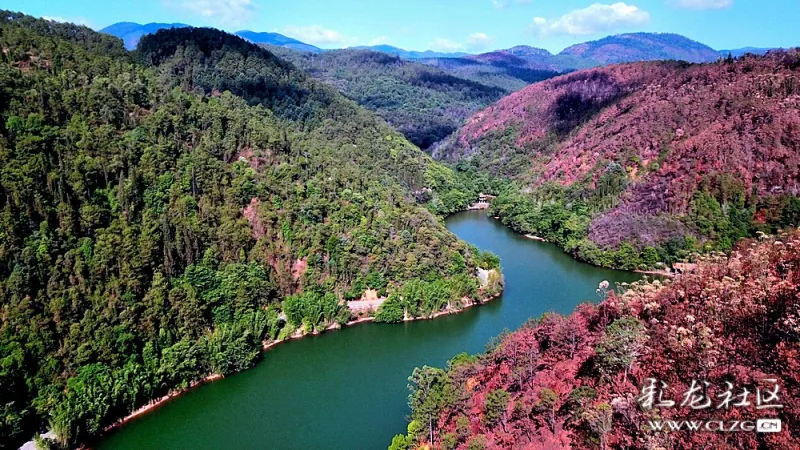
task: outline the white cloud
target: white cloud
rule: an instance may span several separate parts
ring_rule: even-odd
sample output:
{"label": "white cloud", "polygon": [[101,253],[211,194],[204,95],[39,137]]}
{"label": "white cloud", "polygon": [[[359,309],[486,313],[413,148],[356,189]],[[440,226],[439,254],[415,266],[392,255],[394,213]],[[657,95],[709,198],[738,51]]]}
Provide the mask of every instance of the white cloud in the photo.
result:
{"label": "white cloud", "polygon": [[483,32],[476,32],[467,36],[466,41],[455,41],[444,38],[436,38],[427,45],[429,49],[439,52],[461,52],[467,50],[482,50],[486,48],[494,42],[493,38]]}
{"label": "white cloud", "polygon": [[324,46],[343,46],[355,44],[356,40],[352,38],[344,36],[340,32],[322,27],[318,25],[302,26],[286,25],[282,31],[288,36],[310,44]]}
{"label": "white cloud", "polygon": [[388,44],[390,40],[389,37],[385,36],[379,36],[377,37],[372,39],[366,44],[370,46],[383,45]]}
{"label": "white cloud", "polygon": [[78,17],[71,19],[67,19],[60,16],[45,16],[41,17],[46,20],[64,23],[74,23],[74,24],[86,26],[91,28],[90,22],[86,19],[82,17]]}
{"label": "white cloud", "polygon": [[164,0],[168,6],[174,6],[205,18],[210,19],[224,26],[238,26],[250,20],[257,8],[255,0]]}
{"label": "white cloud", "polygon": [[460,43],[447,39],[443,38],[437,38],[429,43],[428,47],[432,50],[440,52],[455,52],[460,51],[464,49],[464,45]]}
{"label": "white cloud", "polygon": [[698,10],[723,9],[732,6],[733,0],[672,0],[671,2],[673,5],[681,8]]}
{"label": "white cloud", "polygon": [[493,6],[497,9],[503,9],[507,7],[512,4],[530,4],[532,0],[492,0]]}
{"label": "white cloud", "polygon": [[611,4],[604,4],[596,3],[582,9],[574,10],[557,19],[550,20],[540,17],[535,17],[531,26],[542,35],[554,34],[581,35],[590,35],[602,32],[609,32],[621,28],[643,25],[649,22],[650,18],[649,13],[634,6],[621,2]]}
{"label": "white cloud", "polygon": [[469,35],[467,41],[467,46],[474,49],[484,49],[493,43],[493,39],[485,33],[481,32],[477,32]]}

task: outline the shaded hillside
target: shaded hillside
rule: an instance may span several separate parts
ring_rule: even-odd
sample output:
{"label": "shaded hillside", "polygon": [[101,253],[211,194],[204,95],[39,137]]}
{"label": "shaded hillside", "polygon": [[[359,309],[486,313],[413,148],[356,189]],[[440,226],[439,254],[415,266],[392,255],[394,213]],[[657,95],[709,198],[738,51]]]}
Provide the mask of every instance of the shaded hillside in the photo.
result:
{"label": "shaded hillside", "polygon": [[534,71],[568,72],[573,70],[592,67],[598,65],[596,62],[566,55],[553,55],[546,51],[546,50],[523,46],[519,46],[506,50],[500,50],[464,58],[479,63],[501,67],[523,69],[523,68]]}
{"label": "shaded hillside", "polygon": [[602,249],[620,249],[625,242],[636,248],[626,248],[626,256],[646,249],[651,257],[634,258],[628,269],[660,261],[668,263],[676,255],[699,248],[728,249],[737,238],[798,223],[800,177],[800,52],[792,51],[702,65],[679,63],[637,63],[583,71],[535,84],[500,101],[472,117],[450,142],[435,149],[433,155],[454,160],[475,157],[476,164],[487,170],[514,178],[520,184],[494,203],[495,211],[519,231],[539,233],[587,260],[598,264],[620,266],[625,258],[601,253]]}
{"label": "shaded hillside", "polygon": [[420,63],[436,67],[453,75],[489,86],[497,87],[508,92],[513,92],[521,89],[530,84],[550,78],[560,73],[554,69],[557,65],[553,64],[529,66],[528,62],[523,58],[503,51],[498,51],[490,53],[468,57],[454,58],[443,58],[421,59]]}
{"label": "shaded hillside", "polygon": [[413,143],[424,149],[449,135],[461,126],[466,118],[495,101],[507,93],[503,90],[483,85],[479,83],[459,78],[437,69],[382,53],[365,50],[336,50],[317,55],[275,49],[278,55],[294,64],[315,78],[332,86],[362,106],[374,111]]}
{"label": "shaded hillside", "polygon": [[405,296],[403,306],[420,317],[480,296],[476,267],[496,263],[496,258],[477,252],[448,232],[433,211],[445,213],[462,207],[475,198],[478,188],[428,157],[380,119],[256,45],[217,30],[192,28],[165,30],[143,37],[137,54],[126,54],[120,40],[79,27],[2,12],[0,22],[0,86],[0,334],[0,448],[15,448],[38,432],[52,430],[63,448],[86,443],[118,419],[174,389],[183,389],[211,374],[225,375],[251,367],[260,356],[262,343],[300,333],[319,331],[351,320],[347,300],[360,298],[368,288],[392,296],[413,285],[414,296]]}
{"label": "shaded hillside", "polygon": [[[598,292],[607,297],[600,305],[584,304],[567,318],[551,313],[491,342],[485,355],[457,355],[444,370],[428,367],[416,369],[410,379],[412,416],[408,435],[395,437],[389,450],[425,448],[440,449],[605,449],[609,448],[678,449],[698,448],[731,449],[755,448],[780,450],[800,447],[800,401],[795,393],[800,392],[800,237],[796,234],[746,244],[729,258],[704,260],[694,274],[687,274],[666,285],[656,282],[635,286],[618,295],[602,284]],[[704,421],[725,421],[727,430],[734,420],[753,428],[761,418],[779,418],[783,424],[781,433],[758,433],[752,428],[736,432],[707,432]],[[699,421],[700,431],[657,431],[650,421],[687,420]],[[643,388],[650,385],[655,380],[654,402],[648,406]],[[674,401],[673,405],[660,406],[659,400]],[[746,405],[738,405],[745,390]],[[698,389],[685,397],[695,382]],[[711,425],[709,430],[719,430],[718,422]],[[778,385],[777,398],[770,397]]]}
{"label": "shaded hillside", "polygon": [[560,56],[575,56],[588,60],[596,62],[600,65],[615,64],[625,62],[660,60],[677,60],[696,63],[716,61],[720,57],[719,52],[705,45],[680,35],[667,33],[631,33],[611,36],[601,39],[571,46],[559,53]]}

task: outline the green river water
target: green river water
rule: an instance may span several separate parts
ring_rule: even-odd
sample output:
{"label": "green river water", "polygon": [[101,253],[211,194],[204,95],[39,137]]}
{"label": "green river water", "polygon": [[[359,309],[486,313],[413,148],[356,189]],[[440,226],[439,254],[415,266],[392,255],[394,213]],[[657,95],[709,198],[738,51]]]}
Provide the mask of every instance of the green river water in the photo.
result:
{"label": "green river water", "polygon": [[581,302],[598,300],[595,291],[600,281],[629,282],[640,278],[637,274],[601,269],[576,261],[552,245],[529,240],[506,228],[480,211],[458,213],[447,219],[447,227],[460,238],[484,250],[500,255],[506,282],[505,294],[492,302],[456,315],[396,325],[363,324],[283,344],[266,352],[262,361],[250,370],[197,388],[136,419],[103,440],[97,447],[104,449],[386,449],[393,435],[406,431],[407,378],[416,366],[428,365],[443,366],[448,359],[460,352],[480,353],[489,340],[504,330],[517,328],[529,318],[551,311],[568,314]]}

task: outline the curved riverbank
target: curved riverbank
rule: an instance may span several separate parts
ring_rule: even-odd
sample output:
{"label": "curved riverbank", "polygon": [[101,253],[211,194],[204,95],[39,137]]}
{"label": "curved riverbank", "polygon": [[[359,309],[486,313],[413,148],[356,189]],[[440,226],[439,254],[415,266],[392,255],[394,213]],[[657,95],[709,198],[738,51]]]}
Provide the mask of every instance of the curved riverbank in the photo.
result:
{"label": "curved riverbank", "polygon": [[[202,385],[225,378],[222,374],[215,373],[208,375],[200,380],[194,381],[187,387],[173,391],[144,405],[112,424],[103,429],[104,435],[122,427],[134,419],[154,410],[168,402]],[[286,338],[266,341],[262,344],[262,353],[282,344],[312,336],[317,336],[332,331],[365,323],[374,322],[376,317],[368,316],[352,320],[341,326],[335,323],[330,325],[322,332],[317,331],[310,333],[303,333],[301,329]],[[401,323],[436,319],[440,317],[461,313],[470,308],[483,305],[501,296],[502,292],[484,298],[478,301],[472,301],[466,300],[460,309],[449,308],[426,317],[405,317]]]}
{"label": "curved riverbank", "polygon": [[393,435],[406,431],[408,408],[407,379],[415,367],[426,365],[441,367],[457,353],[482,353],[487,342],[507,329],[517,329],[531,317],[538,317],[547,312],[570,313],[580,303],[599,299],[595,292],[600,281],[630,282],[640,279],[641,275],[598,268],[576,261],[554,246],[529,240],[478,212],[457,213],[446,220],[448,228],[460,238],[483,250],[488,250],[500,256],[506,283],[502,295],[496,299],[454,314],[441,315],[435,320],[417,320],[394,325],[348,326],[334,333],[312,335],[270,348],[269,355],[252,368],[222,380],[205,384],[170,401],[107,435],[97,448],[116,450],[190,448],[199,449],[268,447],[277,450],[304,448],[348,449],[357,448],[385,448]]}
{"label": "curved riverbank", "polygon": [[[527,239],[534,241],[545,243],[550,243],[567,255],[579,262],[592,265],[599,268],[615,270],[624,270],[604,265],[599,265],[587,260],[583,259],[577,254],[571,253],[556,244],[551,242],[544,238],[531,233],[526,233],[523,231],[517,231],[512,228],[511,224],[505,224],[501,216],[489,216],[500,223],[511,231],[520,235]],[[665,277],[673,277],[677,274],[668,270],[650,269],[634,269],[630,272]]]}
{"label": "curved riverbank", "polygon": [[175,390],[160,398],[152,401],[145,405],[137,409],[113,424],[106,427],[103,431],[107,433],[113,430],[121,427],[132,420],[154,409],[170,400],[175,398],[203,384],[225,378],[220,374],[211,374],[200,380],[193,381],[188,387],[181,389]]}

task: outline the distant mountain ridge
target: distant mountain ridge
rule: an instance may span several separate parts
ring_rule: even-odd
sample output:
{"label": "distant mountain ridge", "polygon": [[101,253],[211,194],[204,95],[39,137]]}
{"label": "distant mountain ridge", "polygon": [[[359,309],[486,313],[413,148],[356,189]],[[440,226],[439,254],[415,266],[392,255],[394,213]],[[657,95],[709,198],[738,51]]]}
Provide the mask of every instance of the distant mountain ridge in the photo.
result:
{"label": "distant mountain ridge", "polygon": [[552,53],[545,49],[533,47],[526,45],[519,45],[506,50],[505,51],[513,55],[518,56],[552,56]]}
{"label": "distant mountain ridge", "polygon": [[118,37],[123,40],[126,49],[130,50],[135,48],[142,36],[154,33],[161,29],[179,28],[190,27],[190,25],[179,23],[155,23],[140,24],[132,22],[119,22],[99,30],[102,33],[109,34]]}
{"label": "distant mountain ridge", "polygon": [[[712,62],[720,58],[720,53],[710,47],[680,35],[663,33],[630,33],[606,37],[599,40],[577,44],[567,48],[555,55],[547,50],[523,45],[476,55],[463,56],[457,61],[436,58],[421,60],[427,64],[457,71],[460,75],[468,77],[472,75],[490,72],[502,72],[522,82],[513,89],[518,89],[530,83],[525,76],[526,71],[545,71],[566,72],[616,63],[658,60],[679,60],[696,63]],[[503,86],[508,88],[515,83]]]}
{"label": "distant mountain ridge", "polygon": [[522,45],[507,49],[456,58],[428,58],[418,60],[423,63],[434,66],[459,76],[510,91],[515,91],[542,79],[543,72],[563,73],[617,63],[659,60],[679,60],[696,63],[712,62],[722,57],[719,52],[703,44],[677,34],[657,33],[631,33],[606,37],[602,39],[574,45],[555,55],[545,49]]}
{"label": "distant mountain ridge", "polygon": [[577,56],[598,63],[597,65],[615,64],[619,63],[656,60],[678,60],[697,63],[713,62],[719,58],[719,52],[706,45],[677,34],[667,33],[629,33],[611,36],[596,40],[574,45],[563,50],[559,55]]}
{"label": "distant mountain ridge", "polygon": [[[152,34],[162,29],[181,28],[192,27],[191,25],[180,23],[156,23],[140,24],[132,22],[119,22],[111,25],[100,30],[101,33],[109,34],[118,37],[123,40],[126,49],[130,50],[135,49],[140,39],[145,35]],[[247,30],[242,30],[233,34],[235,34],[255,44],[266,44],[275,46],[288,48],[299,51],[317,53],[323,51],[320,48],[286,36],[278,33],[270,32],[258,32]]]}
{"label": "distant mountain ridge", "polygon": [[733,57],[737,57],[742,56],[746,54],[763,55],[770,51],[777,50],[784,50],[781,48],[771,48],[749,47],[742,47],[744,48],[719,50],[719,54],[723,57],[727,57],[729,54]]}
{"label": "distant mountain ridge", "polygon": [[[748,47],[731,50],[716,50],[706,45],[683,36],[670,33],[648,33],[640,32],[615,35],[574,45],[554,54],[545,49],[524,45],[477,54],[461,52],[412,51],[389,45],[359,46],[349,48],[349,50],[369,50],[432,66],[451,75],[508,92],[517,91],[531,84],[551,77],[556,74],[626,62],[662,60],[677,60],[695,63],[713,62],[730,54],[735,57],[748,53],[763,55],[771,49]],[[257,44],[315,54],[330,51],[275,32],[261,32],[242,30],[235,34]],[[122,38],[126,48],[133,49],[141,36],[153,33],[159,29],[190,26],[185,24],[152,23],[143,25],[129,22],[122,22],[105,28],[100,31]],[[342,62],[339,57],[333,61]]]}
{"label": "distant mountain ridge", "polygon": [[288,37],[278,33],[270,32],[257,32],[246,30],[235,32],[235,34],[251,42],[258,44],[266,44],[274,46],[287,48],[298,51],[314,53],[318,53],[323,51],[321,48],[305,43],[293,38]]}
{"label": "distant mountain ridge", "polygon": [[[141,24],[133,22],[119,22],[106,27],[98,31],[123,39],[126,49],[133,50],[143,35],[152,34],[161,29],[192,27],[191,25],[180,23],[155,23]],[[248,30],[242,30],[233,33],[247,40],[257,44],[265,44],[304,52],[317,53],[326,51],[318,47],[275,32],[259,32]],[[440,58],[456,58],[470,55],[463,52],[436,52],[431,50],[419,51],[411,51],[388,45],[378,45],[374,46],[365,46],[351,47],[355,49],[366,49],[398,56],[407,59]]]}
{"label": "distant mountain ridge", "polygon": [[[439,52],[431,50],[417,51],[404,49],[390,45],[356,46],[349,49],[365,49],[384,53],[406,59],[415,60],[447,70],[457,68],[461,75],[477,73],[479,78],[485,71],[493,75],[511,70],[522,73],[522,77],[513,75],[492,85],[501,86],[505,89],[517,90],[530,83],[530,78],[539,79],[523,74],[530,70],[540,70],[564,72],[617,63],[658,60],[680,60],[695,63],[712,62],[729,54],[735,57],[749,53],[763,55],[774,48],[746,47],[728,50],[716,50],[706,45],[683,36],[671,33],[649,33],[641,32],[608,36],[604,38],[573,45],[555,54],[545,49],[524,45],[477,54],[462,52]],[[153,33],[161,29],[191,27],[183,23],[156,23],[140,24],[132,22],[119,22],[104,28],[100,32],[113,35],[122,39],[127,49],[134,49],[142,36]],[[275,32],[258,32],[247,29],[233,33],[254,43],[287,48],[301,52],[320,53],[327,50]],[[440,61],[444,59],[461,61]]]}
{"label": "distant mountain ridge", "polygon": [[431,50],[419,51],[412,51],[403,49],[389,45],[377,45],[375,46],[363,46],[351,47],[354,49],[365,49],[389,54],[398,56],[402,58],[411,59],[440,58],[458,58],[470,55],[469,53],[459,52],[453,52],[449,53],[443,52],[436,52]]}

